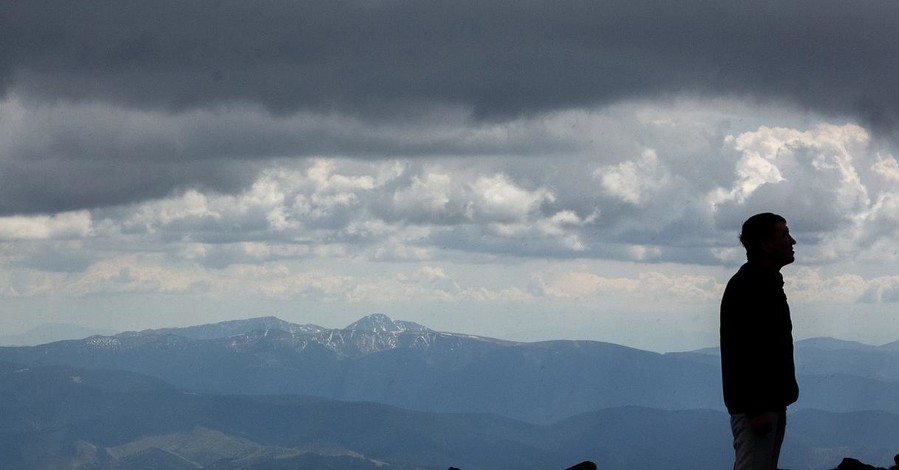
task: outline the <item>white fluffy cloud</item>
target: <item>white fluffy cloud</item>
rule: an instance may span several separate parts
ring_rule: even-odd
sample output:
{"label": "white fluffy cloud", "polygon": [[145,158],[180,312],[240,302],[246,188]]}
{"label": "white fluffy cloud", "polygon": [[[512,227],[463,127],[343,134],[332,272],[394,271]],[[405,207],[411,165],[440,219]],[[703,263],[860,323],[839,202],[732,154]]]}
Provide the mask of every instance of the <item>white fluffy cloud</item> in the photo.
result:
{"label": "white fluffy cloud", "polygon": [[[513,168],[509,157],[491,157],[465,165],[443,164],[438,159],[362,161],[321,157],[292,163],[281,161],[265,169],[243,191],[233,194],[198,188],[111,210],[0,218],[0,236],[9,239],[47,239],[73,237],[104,244],[115,238],[138,247],[145,245],[174,253],[193,247],[183,259],[216,268],[237,264],[308,258],[340,259],[355,255],[372,260],[419,260],[443,257],[445,247],[473,253],[489,252],[530,257],[554,256],[627,259],[637,262],[680,261],[707,263],[716,258],[737,262],[743,255],[732,242],[736,225],[721,223],[770,206],[788,216],[795,234],[812,245],[799,247],[807,262],[840,262],[852,250],[878,249],[895,239],[899,194],[893,189],[899,166],[890,153],[872,147],[868,132],[856,125],[819,124],[808,129],[763,126],[706,143],[706,151],[718,144],[721,154],[708,156],[717,167],[722,159],[732,158],[730,174],[701,173],[708,164],[699,154],[688,160],[674,149],[653,150],[645,145],[632,159],[599,155],[600,159],[617,160],[597,165],[595,149],[585,149],[567,158],[547,157],[545,167]],[[580,166],[595,183],[592,187],[566,185],[568,166]],[[644,107],[634,126],[667,127],[674,125]],[[589,134],[613,121],[581,117]],[[560,136],[558,116],[542,122]],[[548,171],[559,158],[561,171]],[[595,203],[583,205],[583,198],[592,198]],[[659,148],[663,142],[645,142]],[[693,143],[690,150],[704,148]]]}
{"label": "white fluffy cloud", "polygon": [[638,159],[621,162],[616,165],[602,167],[596,170],[594,174],[606,191],[612,195],[619,198],[625,202],[636,205],[645,205],[650,203],[652,199],[676,187],[682,187],[688,182],[672,177],[667,169],[661,164],[655,151],[647,148]]}
{"label": "white fluffy cloud", "polygon": [[728,138],[725,143],[741,154],[735,169],[737,178],[730,189],[722,192],[714,203],[720,204],[729,201],[749,205],[754,197],[762,199],[773,196],[784,199],[781,204],[793,207],[796,212],[815,211],[816,216],[825,218],[817,224],[828,228],[850,215],[861,212],[869,203],[868,192],[859,175],[859,165],[863,166],[873,156],[868,147],[871,138],[863,128],[851,124],[842,126],[820,124],[809,130],[762,127],[755,131]]}
{"label": "white fluffy cloud", "polygon": [[0,217],[0,240],[18,241],[23,240],[45,240],[88,237],[92,231],[92,221],[90,211],[84,211],[67,212],[46,216],[14,216]]}
{"label": "white fluffy cloud", "polygon": [[593,298],[604,293],[634,293],[640,288],[640,282],[636,279],[604,277],[594,273],[586,272],[569,272],[560,277],[541,281],[544,283],[542,289],[545,294],[552,297],[582,299]]}

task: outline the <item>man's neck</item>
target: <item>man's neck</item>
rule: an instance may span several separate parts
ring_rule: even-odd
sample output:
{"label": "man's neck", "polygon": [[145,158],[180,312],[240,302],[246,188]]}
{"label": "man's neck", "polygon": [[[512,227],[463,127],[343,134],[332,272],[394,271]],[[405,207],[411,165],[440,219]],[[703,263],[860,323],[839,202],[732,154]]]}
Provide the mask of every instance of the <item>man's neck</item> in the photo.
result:
{"label": "man's neck", "polygon": [[762,258],[760,259],[752,260],[748,262],[758,269],[774,274],[780,272],[780,270],[783,266],[780,264],[775,262],[769,258]]}

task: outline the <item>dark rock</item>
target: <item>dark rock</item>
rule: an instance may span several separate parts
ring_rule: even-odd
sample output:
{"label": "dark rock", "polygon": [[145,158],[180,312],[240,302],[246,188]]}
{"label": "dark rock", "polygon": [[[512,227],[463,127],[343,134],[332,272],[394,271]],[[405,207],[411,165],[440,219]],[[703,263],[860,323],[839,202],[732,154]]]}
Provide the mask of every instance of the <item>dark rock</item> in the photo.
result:
{"label": "dark rock", "polygon": [[590,461],[584,461],[565,470],[597,470],[597,465]]}
{"label": "dark rock", "polygon": [[[597,465],[589,461],[585,461],[580,463],[566,469],[567,470],[597,470]],[[447,470],[461,470],[455,467],[451,467]]]}
{"label": "dark rock", "polygon": [[876,467],[863,463],[858,460],[851,458],[844,458],[843,460],[835,470],[887,470],[881,467]]}

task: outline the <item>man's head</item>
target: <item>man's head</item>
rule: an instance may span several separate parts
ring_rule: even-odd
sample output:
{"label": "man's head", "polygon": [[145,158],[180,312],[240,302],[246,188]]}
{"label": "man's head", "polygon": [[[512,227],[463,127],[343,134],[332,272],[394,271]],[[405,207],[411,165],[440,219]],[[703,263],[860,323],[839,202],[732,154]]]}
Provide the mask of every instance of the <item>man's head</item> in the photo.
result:
{"label": "man's head", "polygon": [[744,222],[740,236],[740,240],[747,252],[747,259],[752,262],[759,262],[771,265],[772,267],[779,268],[794,261],[793,245],[797,242],[790,235],[785,220],[782,216],[771,213],[760,213],[751,217]]}

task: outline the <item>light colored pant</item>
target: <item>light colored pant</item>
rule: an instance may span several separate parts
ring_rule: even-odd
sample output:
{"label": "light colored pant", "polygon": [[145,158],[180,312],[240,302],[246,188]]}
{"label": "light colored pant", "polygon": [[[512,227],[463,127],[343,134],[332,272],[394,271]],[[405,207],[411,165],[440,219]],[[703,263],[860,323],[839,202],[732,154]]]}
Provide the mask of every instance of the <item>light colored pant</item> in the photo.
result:
{"label": "light colored pant", "polygon": [[769,412],[765,413],[771,418],[772,427],[771,431],[764,434],[757,433],[750,425],[750,418],[745,414],[731,415],[731,427],[734,438],[735,461],[734,470],[776,470],[782,444],[784,439],[786,423],[786,412]]}

